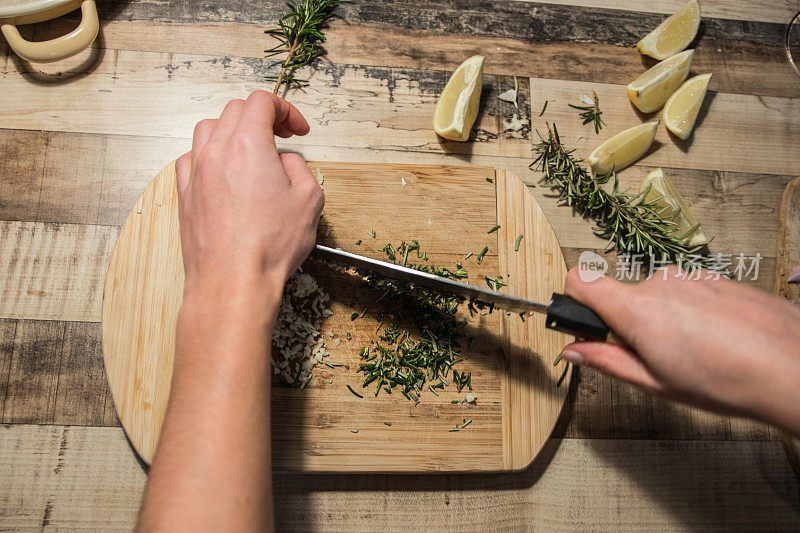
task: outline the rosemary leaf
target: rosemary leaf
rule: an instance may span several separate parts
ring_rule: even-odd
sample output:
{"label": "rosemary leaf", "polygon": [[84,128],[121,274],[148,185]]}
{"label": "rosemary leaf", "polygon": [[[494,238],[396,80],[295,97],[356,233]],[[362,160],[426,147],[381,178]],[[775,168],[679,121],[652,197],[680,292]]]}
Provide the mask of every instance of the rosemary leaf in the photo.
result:
{"label": "rosemary leaf", "polygon": [[363,396],[354,390],[350,385],[346,385],[346,386],[352,394],[358,397],[359,398],[363,398]]}
{"label": "rosemary leaf", "polygon": [[538,116],[540,117],[544,114],[549,102],[549,101],[546,100]]}
{"label": "rosemary leaf", "polygon": [[568,361],[565,365],[564,369],[557,383],[557,388],[560,387],[564,380],[567,374],[569,367],[569,363]]}
{"label": "rosemary leaf", "polygon": [[476,259],[479,265],[488,251],[488,246],[486,246],[478,255]]}

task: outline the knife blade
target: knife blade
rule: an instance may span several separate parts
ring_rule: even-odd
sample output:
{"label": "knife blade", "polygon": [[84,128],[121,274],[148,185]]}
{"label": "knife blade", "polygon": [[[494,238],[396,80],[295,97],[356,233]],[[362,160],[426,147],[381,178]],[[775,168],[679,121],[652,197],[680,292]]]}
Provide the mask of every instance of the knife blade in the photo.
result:
{"label": "knife blade", "polygon": [[546,315],[546,327],[552,329],[588,339],[605,341],[609,334],[609,328],[605,323],[594,311],[566,295],[554,293],[548,305],[515,296],[457,281],[403,266],[370,258],[317,244],[312,252],[313,257],[326,261],[332,261],[344,266],[367,270],[386,278],[409,283],[414,286],[451,294],[516,313],[523,314],[532,311]]}

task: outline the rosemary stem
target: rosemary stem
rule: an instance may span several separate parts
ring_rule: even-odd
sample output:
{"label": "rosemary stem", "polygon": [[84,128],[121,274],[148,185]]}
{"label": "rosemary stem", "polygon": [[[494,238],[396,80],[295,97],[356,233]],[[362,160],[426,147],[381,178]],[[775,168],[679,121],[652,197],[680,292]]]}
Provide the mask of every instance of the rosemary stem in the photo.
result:
{"label": "rosemary stem", "polygon": [[299,37],[295,37],[295,38],[289,51],[287,57],[283,63],[282,67],[273,90],[273,94],[277,95],[284,78],[287,68],[293,58],[299,42]]}

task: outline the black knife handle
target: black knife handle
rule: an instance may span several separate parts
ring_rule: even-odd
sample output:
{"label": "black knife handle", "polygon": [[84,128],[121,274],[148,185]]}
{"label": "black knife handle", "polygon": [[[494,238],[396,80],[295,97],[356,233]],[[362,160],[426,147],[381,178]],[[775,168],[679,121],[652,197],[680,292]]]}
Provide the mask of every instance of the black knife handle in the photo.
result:
{"label": "black knife handle", "polygon": [[607,341],[610,329],[606,324],[593,310],[566,295],[554,293],[547,309],[546,327],[582,338],[601,341]]}

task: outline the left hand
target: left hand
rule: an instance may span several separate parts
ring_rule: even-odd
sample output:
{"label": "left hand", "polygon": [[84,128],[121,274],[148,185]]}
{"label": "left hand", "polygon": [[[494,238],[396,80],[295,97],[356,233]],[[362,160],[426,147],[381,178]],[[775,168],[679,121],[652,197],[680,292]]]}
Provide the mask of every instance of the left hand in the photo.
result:
{"label": "left hand", "polygon": [[324,202],[322,190],[303,159],[297,154],[278,154],[274,136],[307,135],[310,126],[297,109],[284,100],[264,91],[256,91],[246,100],[233,100],[227,104],[219,119],[201,121],[195,128],[192,150],[176,162],[181,240],[186,275],[185,300],[199,292],[212,299],[255,291],[277,293],[278,301],[286,279],[307,257],[314,245],[317,226]]}

